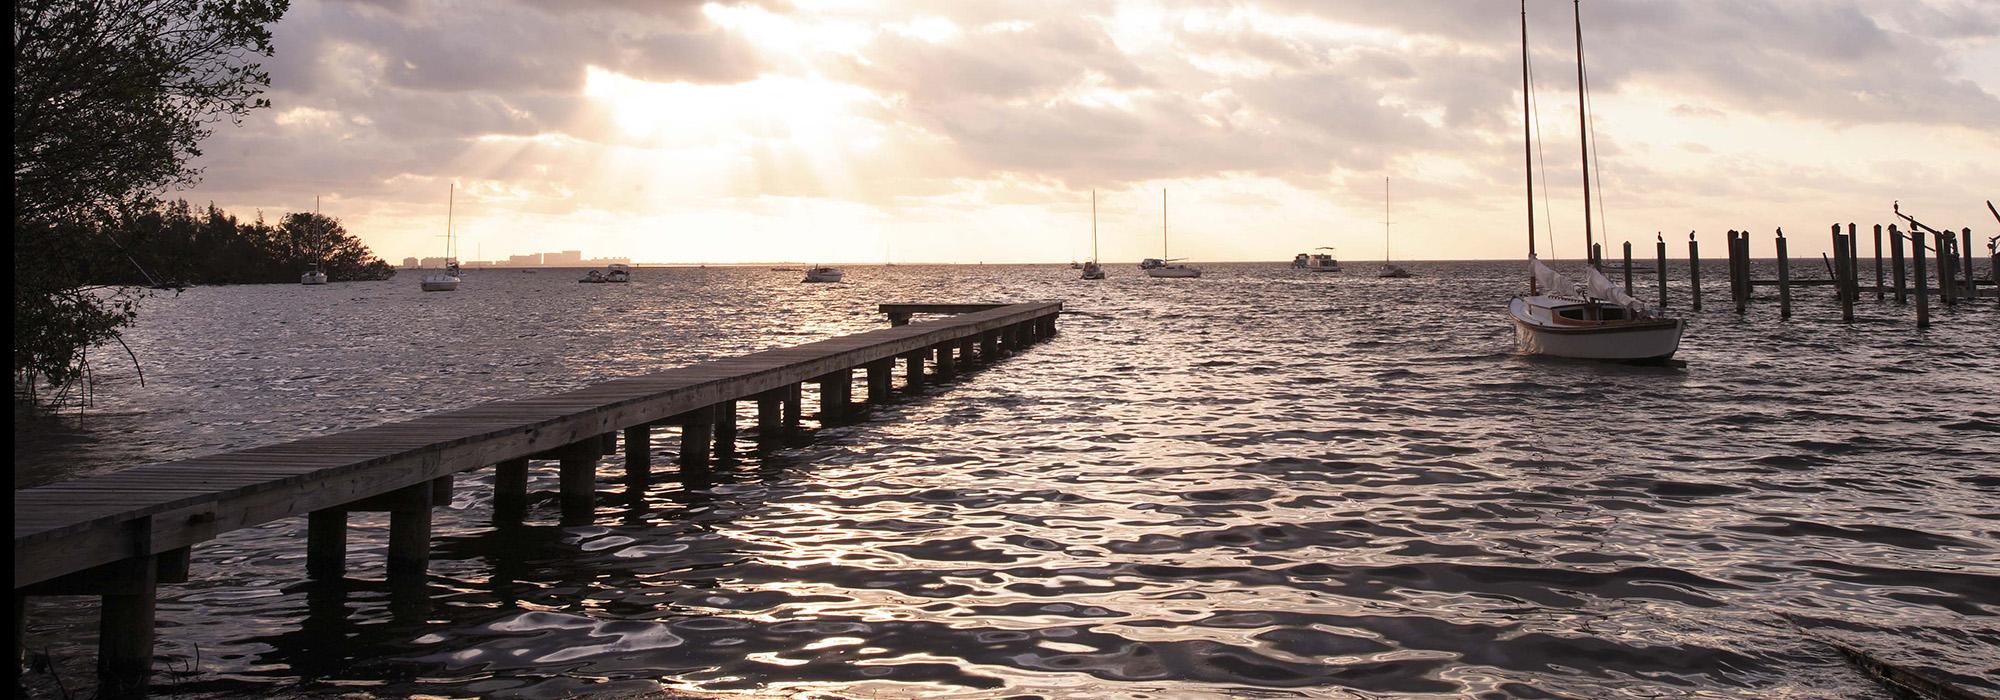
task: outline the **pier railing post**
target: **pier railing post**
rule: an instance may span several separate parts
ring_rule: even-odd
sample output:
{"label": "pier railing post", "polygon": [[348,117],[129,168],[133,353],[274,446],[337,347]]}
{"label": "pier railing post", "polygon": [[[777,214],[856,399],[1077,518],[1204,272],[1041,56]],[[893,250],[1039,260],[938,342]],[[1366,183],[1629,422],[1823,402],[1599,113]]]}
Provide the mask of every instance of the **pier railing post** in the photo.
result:
{"label": "pier railing post", "polygon": [[1698,246],[1694,232],[1690,232],[1688,244],[1690,267],[1691,308],[1697,312],[1702,311],[1701,280],[1701,264]]}
{"label": "pier railing post", "polygon": [[1925,247],[1923,241],[1925,235],[1916,229],[1909,232],[1911,245],[1912,274],[1915,285],[1915,297],[1917,308],[1917,327],[1922,330],[1930,325],[1929,314],[1929,289]]}
{"label": "pier railing post", "polygon": [[527,483],[529,460],[525,457],[500,462],[495,465],[493,508],[493,521],[497,524],[518,524],[525,518],[527,507]]}
{"label": "pier railing post", "polygon": [[559,467],[561,519],[566,523],[587,522],[595,515],[595,482],[600,442],[593,438],[563,447],[558,456]]}
{"label": "pier railing post", "polygon": [[1780,227],[1776,233],[1774,241],[1775,246],[1781,314],[1781,319],[1789,319],[1791,315],[1792,301],[1791,297],[1788,252],[1788,243]]}
{"label": "pier railing post", "polygon": [[1901,304],[1908,302],[1906,268],[1904,257],[1904,236],[1895,223],[1888,227],[1893,269],[1891,274],[1894,286],[1896,303]]}

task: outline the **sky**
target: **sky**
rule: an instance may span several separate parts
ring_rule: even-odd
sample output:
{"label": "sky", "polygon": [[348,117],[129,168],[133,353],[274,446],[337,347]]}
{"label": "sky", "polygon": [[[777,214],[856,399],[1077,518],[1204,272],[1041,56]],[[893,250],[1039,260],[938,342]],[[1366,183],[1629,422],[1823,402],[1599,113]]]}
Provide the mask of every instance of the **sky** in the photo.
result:
{"label": "sky", "polygon": [[[449,208],[462,260],[565,249],[644,262],[1065,262],[1090,258],[1094,190],[1100,259],[1282,260],[1323,245],[1343,260],[1525,258],[1528,235],[1521,77],[1521,12],[1518,0],[1026,0],[949,2],[805,0],[297,0],[274,32],[269,109],[216,129],[197,161],[203,182],[175,195],[247,215],[322,208],[388,260],[442,254]],[[1893,224],[1892,201],[1927,224],[2000,234],[1983,201],[2000,198],[2000,2],[1984,0],[1583,0],[1581,10],[1596,175],[1594,235],[1649,259],[1658,234],[1682,257],[1690,230],[1718,257],[1729,228],[1754,231],[1754,255],[1770,255],[1773,230],[1786,229],[1794,256],[1828,251],[1830,223]],[[1537,244],[1544,257],[1580,258],[1585,253],[1575,27],[1569,0],[1528,0],[1528,31],[1535,90]]]}

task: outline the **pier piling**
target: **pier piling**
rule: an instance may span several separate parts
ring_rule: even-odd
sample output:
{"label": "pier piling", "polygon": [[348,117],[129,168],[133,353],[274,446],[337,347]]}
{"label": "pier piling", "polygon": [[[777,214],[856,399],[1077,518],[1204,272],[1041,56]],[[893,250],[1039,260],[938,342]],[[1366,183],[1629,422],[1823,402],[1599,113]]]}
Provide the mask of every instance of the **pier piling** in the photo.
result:
{"label": "pier piling", "polygon": [[736,447],[738,439],[738,408],[736,400],[724,400],[712,408],[714,441],[714,457],[723,464],[735,463]]}
{"label": "pier piling", "polygon": [[1843,323],[1851,323],[1853,319],[1853,309],[1854,295],[1852,291],[1852,251],[1849,235],[1840,232],[1840,226],[1834,224],[1833,243],[1836,260],[1834,266],[1836,295],[1840,306]]}
{"label": "pier piling", "polygon": [[1746,232],[1730,230],[1728,235],[1730,287],[1736,313],[1740,315],[1746,313],[1750,286],[1747,282],[1745,255],[1748,245]]}
{"label": "pier piling", "polygon": [[642,485],[650,480],[651,466],[651,427],[648,423],[629,427],[624,430],[625,467],[628,480]]}
{"label": "pier piling", "polygon": [[681,417],[682,433],[678,464],[683,472],[683,480],[706,475],[711,462],[711,447],[713,443],[716,409],[713,405],[689,411]]}
{"label": "pier piling", "polygon": [[1632,262],[1632,245],[1630,241],[1624,241],[1623,246],[1624,270],[1624,286],[1626,290],[1633,290]]}
{"label": "pier piling", "polygon": [[1883,226],[1875,223],[1874,228],[1874,265],[1873,270],[1875,293],[1878,302],[1885,299],[1883,260]]}
{"label": "pier piling", "polygon": [[1700,278],[1701,269],[1698,243],[1695,239],[1695,234],[1691,230],[1689,234],[1688,249],[1689,253],[1691,302],[1692,309],[1697,312],[1702,311],[1701,283]]}
{"label": "pier piling", "polygon": [[906,388],[913,392],[921,387],[925,380],[924,358],[925,352],[906,353],[903,357],[905,368]]}
{"label": "pier piling", "polygon": [[1959,249],[1961,256],[1961,275],[1964,282],[1964,298],[1975,303],[1978,299],[1976,277],[1974,270],[1971,229],[1967,227],[1962,229]]}
{"label": "pier piling", "polygon": [[867,402],[871,404],[883,404],[890,400],[892,384],[893,359],[886,359],[871,363],[866,366],[867,394]]}
{"label": "pier piling", "polygon": [[1792,305],[1787,242],[1781,227],[1776,232],[1774,241],[1775,245],[1779,293],[1780,299],[1781,319],[1789,319],[1792,313],[1791,309]]}
{"label": "pier piling", "polygon": [[1915,297],[1917,308],[1917,326],[1920,330],[1930,326],[1929,314],[1929,299],[1928,278],[1925,261],[1926,257],[1923,233],[1913,229],[1910,233],[1912,269],[1911,273],[1915,283]]}
{"label": "pier piling", "polygon": [[561,517],[564,522],[588,521],[594,512],[595,504],[595,479],[599,445],[593,440],[573,444],[561,449],[557,457],[559,464],[559,486]]}
{"label": "pier piling", "polygon": [[1656,234],[1656,274],[1660,308],[1665,309],[1668,305],[1667,276],[1667,248],[1662,235]]}
{"label": "pier piling", "polygon": [[1939,294],[1942,302],[1949,307],[1956,304],[1954,269],[1957,258],[1952,249],[1955,245],[1955,238],[1941,232],[1933,232],[1933,244],[1936,255]]}
{"label": "pier piling", "polygon": [[493,506],[493,522],[498,525],[519,524],[525,517],[527,506],[527,483],[529,460],[524,457],[498,462],[495,467]]}
{"label": "pier piling", "polygon": [[345,576],[346,540],[348,525],[348,513],[345,509],[330,508],[308,513],[306,571],[308,578],[316,580],[334,580]]}
{"label": "pier piling", "polygon": [[1894,299],[1897,304],[1908,304],[1908,299],[1906,270],[1904,256],[1904,237],[1897,225],[1891,224],[1888,229],[1891,252],[1892,271],[1891,275],[1894,287]]}

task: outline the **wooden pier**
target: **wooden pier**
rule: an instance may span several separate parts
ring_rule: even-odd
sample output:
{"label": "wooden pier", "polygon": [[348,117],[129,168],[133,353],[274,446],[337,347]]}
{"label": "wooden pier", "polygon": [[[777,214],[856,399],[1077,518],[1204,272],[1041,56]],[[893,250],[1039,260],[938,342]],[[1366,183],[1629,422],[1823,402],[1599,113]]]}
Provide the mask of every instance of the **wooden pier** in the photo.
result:
{"label": "wooden pier", "polygon": [[[627,477],[642,486],[651,478],[652,427],[680,426],[679,475],[688,482],[702,482],[712,460],[737,450],[739,402],[755,401],[755,438],[770,447],[800,436],[804,384],[818,385],[819,422],[830,425],[854,417],[854,369],[864,369],[868,404],[890,399],[895,362],[903,360],[908,390],[996,360],[1054,335],[1061,303],[884,305],[893,327],[698,364],[645,376],[614,380],[552,396],[483,404],[406,421],[223,454],[136,467],[111,474],[14,491],[15,658],[22,652],[26,596],[100,595],[99,694],[106,697],[143,696],[151,678],[157,585],[186,582],[192,547],[230,531],[289,517],[307,516],[306,574],[314,579],[344,576],[348,512],[389,511],[388,576],[421,581],[428,568],[432,509],[450,501],[455,473],[495,467],[494,518],[497,524],[517,523],[526,515],[529,460],[559,462],[561,519],[569,523],[593,519],[598,461],[623,439]],[[910,323],[914,313],[956,313],[949,318]]]}

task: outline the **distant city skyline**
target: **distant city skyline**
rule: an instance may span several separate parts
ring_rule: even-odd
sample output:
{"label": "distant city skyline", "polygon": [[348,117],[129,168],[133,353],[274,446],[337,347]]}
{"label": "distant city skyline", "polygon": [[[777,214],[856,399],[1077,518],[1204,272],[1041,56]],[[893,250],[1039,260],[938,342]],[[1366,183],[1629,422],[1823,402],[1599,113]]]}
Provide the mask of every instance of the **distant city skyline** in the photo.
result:
{"label": "distant city skyline", "polygon": [[[203,142],[204,183],[185,195],[236,211],[323,208],[387,259],[440,255],[451,185],[461,247],[607,249],[644,261],[725,263],[785,259],[851,264],[919,261],[1062,262],[1091,256],[1091,191],[1097,191],[1099,247],[1106,261],[1156,257],[1163,246],[1160,189],[1169,189],[1171,253],[1204,261],[1279,260],[1325,245],[1345,261],[1383,259],[1384,177],[1391,178],[1396,259],[1506,259],[1525,255],[1519,6],[1512,2],[1110,1],[1092,4],[738,2],[442,5],[428,0],[383,3],[299,0],[275,28],[269,108]],[[1892,224],[1891,202],[1933,225],[1992,230],[1983,205],[2000,170],[2000,2],[1756,0],[1722,3],[1585,2],[1581,4],[1603,215],[1594,223],[1598,241],[1648,248],[1657,233],[1678,244],[1694,229],[1706,249],[1721,250],[1726,229],[1753,230],[1753,255],[1771,256],[1774,228],[1792,233],[1792,254],[1812,258],[1829,249],[1828,223]],[[1532,0],[1528,4],[1538,116],[1537,237],[1544,253],[1584,255],[1572,3]]]}

